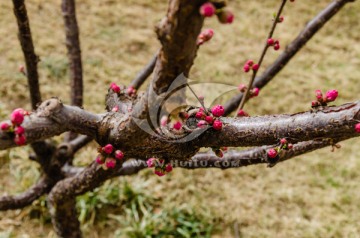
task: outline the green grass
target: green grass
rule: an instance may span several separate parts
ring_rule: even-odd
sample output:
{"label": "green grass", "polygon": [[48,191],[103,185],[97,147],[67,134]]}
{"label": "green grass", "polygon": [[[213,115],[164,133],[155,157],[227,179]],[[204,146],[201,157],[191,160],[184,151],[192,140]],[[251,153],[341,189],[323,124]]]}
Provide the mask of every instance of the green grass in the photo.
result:
{"label": "green grass", "polygon": [[[215,169],[191,171],[177,169],[163,178],[158,178],[149,171],[143,171],[132,177],[113,179],[93,191],[78,197],[77,207],[85,237],[234,237],[234,226],[238,229],[241,237],[360,237],[359,205],[360,153],[357,138],[341,143],[342,149],[332,152],[327,148],[293,159],[269,169],[264,166],[257,166],[221,171]],[[78,0],[77,7],[83,57],[85,86],[84,105],[85,109],[98,113],[104,112],[104,96],[111,81],[127,84],[150,59],[159,47],[153,28],[166,13],[166,1],[129,0],[125,1],[92,1]],[[260,92],[260,96],[250,101],[246,107],[251,115],[290,113],[307,110],[316,90],[337,88],[339,92],[338,104],[358,99],[360,88],[360,50],[359,37],[360,27],[358,15],[360,5],[357,1],[348,6],[319,32],[274,80]],[[206,27],[214,28],[215,36],[210,42],[201,47],[190,77],[201,82],[219,82],[235,85],[248,82],[250,76],[241,72],[243,64],[249,58],[258,59],[271,22],[271,17],[280,1],[235,1],[229,1],[236,17],[233,25],[221,25],[214,19],[206,19]],[[59,3],[54,1],[26,0],[36,51],[41,59],[39,67],[43,98],[59,97],[67,104],[70,100],[66,52],[62,18]],[[19,65],[23,63],[23,56],[17,39],[16,24],[11,7],[11,1],[1,1],[0,6],[0,117],[5,119],[14,107],[30,108],[26,80],[17,70]],[[26,209],[0,213],[0,237],[54,237],[46,207],[46,199],[42,198]],[[14,194],[25,190],[39,178],[38,166],[28,159],[29,147],[0,152],[0,194]],[[275,38],[281,39],[281,52],[269,51],[264,63],[265,68],[278,56],[311,18],[330,1],[298,1],[287,5],[284,12],[285,20],[276,31]],[[95,142],[80,151],[75,160],[76,164],[85,165],[94,159],[96,147]],[[202,93],[207,101],[215,94],[216,90],[209,87]],[[217,100],[224,101],[236,92],[232,92]]]}

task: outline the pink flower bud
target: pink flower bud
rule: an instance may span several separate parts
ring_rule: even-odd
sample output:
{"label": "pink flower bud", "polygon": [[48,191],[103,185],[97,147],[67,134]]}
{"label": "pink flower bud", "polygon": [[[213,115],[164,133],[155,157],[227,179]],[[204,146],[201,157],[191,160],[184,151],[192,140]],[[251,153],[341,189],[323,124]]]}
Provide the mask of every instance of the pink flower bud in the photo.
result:
{"label": "pink flower bud", "polygon": [[315,95],[318,100],[321,101],[323,97],[323,95],[321,91],[322,90],[315,90]]}
{"label": "pink flower bud", "polygon": [[280,16],[278,20],[279,24],[280,23],[284,21],[284,17],[282,16]]}
{"label": "pink flower bud", "polygon": [[167,116],[163,116],[160,121],[161,126],[166,126],[168,122],[168,117]]}
{"label": "pink flower bud", "polygon": [[130,96],[132,96],[136,94],[136,89],[132,86],[131,86],[126,89],[126,93]]}
{"label": "pink flower bud", "polygon": [[252,70],[257,71],[259,69],[259,65],[257,64],[255,64],[252,66]]}
{"label": "pink flower bud", "polygon": [[160,177],[165,175],[164,171],[162,169],[158,168],[156,168],[154,172],[154,173]]}
{"label": "pink flower bud", "polygon": [[25,67],[24,65],[20,65],[18,69],[20,73],[25,74],[26,74]]}
{"label": "pink flower bud", "polygon": [[210,124],[212,124],[214,119],[213,118],[212,116],[206,116],[205,119],[206,122]]}
{"label": "pink flower bud", "polygon": [[251,96],[253,97],[257,97],[259,94],[260,89],[258,88],[253,88],[251,92]]}
{"label": "pink flower bud", "polygon": [[243,71],[246,73],[250,71],[250,66],[247,64],[245,64],[243,68]]}
{"label": "pink flower bud", "polygon": [[149,158],[146,163],[148,164],[146,165],[150,168],[153,167],[155,167],[156,162],[156,158]]}
{"label": "pink flower bud", "polygon": [[168,163],[165,168],[165,171],[168,173],[172,171],[173,169],[172,165],[169,163]]}
{"label": "pink flower bud", "polygon": [[238,117],[247,117],[250,115],[248,113],[241,109],[240,109],[237,114]]}
{"label": "pink flower bud", "polygon": [[109,169],[115,168],[116,164],[116,160],[113,158],[106,158],[105,162],[105,166]]}
{"label": "pink flower bud", "polygon": [[280,142],[282,145],[287,144],[287,142],[286,138],[282,138],[280,141]]}
{"label": "pink flower bud", "polygon": [[215,32],[211,29],[206,29],[200,33],[198,37],[197,43],[198,45],[202,45],[203,43],[208,41],[213,37],[214,33]]}
{"label": "pink flower bud", "polygon": [[275,43],[274,48],[275,52],[276,51],[280,49],[280,44],[279,43]]}
{"label": "pink flower bud", "polygon": [[213,107],[212,107],[211,111],[214,116],[217,117],[222,117],[220,116],[224,115],[225,111],[223,106],[221,105],[217,105]]}
{"label": "pink flower bud", "polygon": [[274,44],[274,39],[270,38],[267,40],[267,44],[270,46],[273,46]]}
{"label": "pink flower bud", "polygon": [[24,134],[19,134],[21,135],[16,135],[14,139],[14,142],[18,145],[20,146],[26,144],[26,138]]}
{"label": "pink flower bud", "polygon": [[205,117],[205,114],[203,113],[204,112],[199,110],[195,115],[196,118],[201,119]]}
{"label": "pink flower bud", "polygon": [[103,148],[102,146],[102,151],[106,154],[111,154],[112,153],[114,148],[111,144],[109,144],[105,145]]}
{"label": "pink flower bud", "polygon": [[25,133],[25,129],[23,127],[19,126],[17,127],[16,127],[14,131],[16,133],[14,134],[20,135]]}
{"label": "pink flower bud", "polygon": [[330,90],[326,92],[326,98],[327,102],[330,102],[335,101],[338,96],[338,91],[336,90]]}
{"label": "pink flower bud", "polygon": [[99,155],[97,156],[95,162],[96,160],[96,163],[101,165],[105,163],[105,158],[101,155]]}
{"label": "pink flower bud", "polygon": [[7,131],[10,127],[11,126],[7,123],[5,122],[0,124],[0,129],[4,131]]}
{"label": "pink flower bud", "polygon": [[293,144],[289,143],[287,146],[288,149],[292,149],[293,148]]}
{"label": "pink flower bud", "polygon": [[360,133],[360,123],[357,123],[355,126],[355,131],[358,133]]}
{"label": "pink flower bud", "polygon": [[176,130],[180,130],[182,127],[182,123],[179,121],[177,121],[173,126],[174,129]]}
{"label": "pink flower bud", "polygon": [[219,120],[215,120],[213,123],[213,128],[216,130],[221,130],[222,128],[222,122]]}
{"label": "pink flower bud", "polygon": [[231,11],[227,10],[223,10],[218,14],[217,15],[218,19],[220,23],[226,24],[230,24],[232,23],[234,19],[234,15]]}
{"label": "pink flower bud", "polygon": [[122,151],[120,150],[116,150],[114,154],[115,154],[115,158],[119,160],[123,159],[124,157],[124,155]]}
{"label": "pink flower bud", "polygon": [[317,101],[312,101],[312,105],[310,106],[314,107],[312,108],[320,106],[320,103]]}
{"label": "pink flower bud", "polygon": [[120,93],[120,89],[121,91],[120,87],[115,83],[113,81],[110,86],[110,88],[114,91],[112,92],[119,93]]}
{"label": "pink flower bud", "polygon": [[240,84],[238,87],[238,90],[241,92],[245,92],[247,88],[248,87],[244,84]]}
{"label": "pink flower bud", "polygon": [[269,149],[267,152],[267,156],[272,159],[276,157],[278,154],[278,153],[275,149],[271,148],[273,149]]}
{"label": "pink flower bud", "polygon": [[197,127],[201,128],[205,128],[207,124],[206,121],[202,120],[201,120],[197,123]]}
{"label": "pink flower bud", "polygon": [[210,17],[214,15],[216,11],[216,9],[214,5],[212,3],[208,2],[206,3],[205,3],[200,7],[200,11],[199,9],[201,15],[205,17]]}
{"label": "pink flower bud", "polygon": [[11,121],[14,125],[19,125],[23,122],[24,118],[24,110],[20,108],[19,108],[17,109],[16,109],[12,112],[10,117]]}
{"label": "pink flower bud", "polygon": [[252,66],[254,63],[254,61],[250,59],[251,60],[249,60],[245,63],[250,66]]}

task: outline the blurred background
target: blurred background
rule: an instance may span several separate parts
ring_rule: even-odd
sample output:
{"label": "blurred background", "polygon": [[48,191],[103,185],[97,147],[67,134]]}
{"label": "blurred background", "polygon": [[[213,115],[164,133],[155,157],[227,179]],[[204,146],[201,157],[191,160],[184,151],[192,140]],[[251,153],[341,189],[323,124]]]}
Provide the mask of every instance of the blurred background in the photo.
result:
{"label": "blurred background", "polygon": [[[152,170],[145,170],[134,176],[118,178],[108,181],[101,187],[78,198],[77,206],[85,237],[315,237],[359,237],[360,231],[360,163],[359,138],[341,143],[342,148],[333,152],[328,148],[298,157],[269,169],[262,165],[224,171],[213,169],[190,171],[175,169],[172,173],[160,178],[154,175]],[[104,99],[110,82],[127,85],[149,60],[160,46],[153,28],[166,13],[167,1],[127,0],[122,1],[108,0],[97,1],[77,0],[77,15],[80,31],[84,71],[84,109],[97,113],[105,112]],[[338,89],[339,95],[336,105],[359,99],[360,80],[360,2],[350,3],[324,27],[271,83],[246,105],[246,110],[252,115],[291,113],[308,110],[316,89]],[[247,83],[250,75],[242,73],[242,66],[247,59],[258,59],[272,22],[272,16],[280,4],[281,0],[253,1],[233,0],[228,4],[236,16],[232,25],[221,25],[215,17],[206,20],[205,27],[213,28],[215,32],[214,38],[200,48],[189,78],[204,82],[221,82],[236,86],[241,83]],[[40,57],[39,69],[43,98],[58,97],[65,103],[69,103],[69,81],[63,22],[59,0],[26,0],[36,52]],[[17,27],[11,1],[0,1],[0,119],[4,120],[15,107],[30,109],[26,79],[17,69],[23,62],[23,56],[17,37]],[[23,210],[0,212],[0,237],[55,237],[46,205],[46,199],[42,198]],[[0,152],[0,194],[15,194],[23,191],[37,181],[40,175],[37,164],[28,159],[30,148],[25,147]],[[269,50],[260,73],[277,57],[311,19],[331,1],[320,0],[316,1],[296,1],[286,5],[283,15],[285,20],[277,27],[274,38],[280,39],[281,47],[279,51]],[[85,166],[96,157],[96,146],[94,142],[79,152],[75,161],[76,165]],[[233,91],[218,99],[221,104],[237,92]],[[199,94],[211,95],[215,90],[210,87]],[[60,141],[61,137],[53,139]]]}

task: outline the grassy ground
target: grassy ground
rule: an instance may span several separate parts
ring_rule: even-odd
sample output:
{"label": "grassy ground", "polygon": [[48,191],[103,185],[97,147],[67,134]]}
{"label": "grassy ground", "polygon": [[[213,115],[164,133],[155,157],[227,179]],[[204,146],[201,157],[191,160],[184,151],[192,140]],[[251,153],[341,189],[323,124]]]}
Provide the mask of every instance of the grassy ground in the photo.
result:
{"label": "grassy ground", "polygon": [[[262,165],[225,171],[213,170],[186,171],[177,169],[165,178],[157,178],[149,171],[142,171],[139,175],[107,181],[101,188],[79,197],[78,207],[85,237],[152,237],[196,237],[233,237],[237,229],[242,237],[360,237],[359,204],[360,155],[358,138],[341,143],[342,148],[333,153],[328,148],[299,157],[270,169]],[[92,1],[78,0],[78,18],[80,26],[84,65],[85,93],[85,109],[99,113],[104,111],[104,96],[110,81],[127,84],[149,59],[159,47],[153,28],[166,12],[166,2],[161,0]],[[308,109],[316,88],[325,90],[336,88],[340,91],[338,104],[358,99],[360,88],[360,46],[359,1],[348,6],[338,15],[313,39],[257,98],[251,101],[246,107],[252,116],[273,113],[291,113]],[[236,15],[235,24],[223,26],[217,23],[216,19],[207,20],[205,26],[215,28],[215,39],[202,47],[190,77],[205,82],[221,82],[236,85],[247,82],[248,76],[240,71],[245,60],[258,57],[271,22],[271,17],[280,1],[238,1],[229,1]],[[64,102],[69,102],[67,60],[59,1],[27,0],[27,4],[37,53],[42,57],[39,65],[43,97],[59,96]],[[26,79],[16,71],[23,60],[17,37],[15,20],[11,7],[11,1],[0,1],[0,118],[5,118],[14,107],[29,108]],[[0,237],[54,237],[44,198],[25,209],[0,213]],[[23,191],[39,178],[38,166],[27,159],[29,147],[0,152],[0,194],[13,194]],[[264,65],[269,65],[310,19],[331,0],[299,1],[287,5],[284,14],[285,20],[276,31],[276,38],[281,39],[282,47],[280,52],[270,51]],[[75,163],[86,165],[94,158],[96,145],[92,144],[79,153]],[[215,89],[207,88],[205,98],[215,93]],[[230,97],[231,93],[220,100]]]}

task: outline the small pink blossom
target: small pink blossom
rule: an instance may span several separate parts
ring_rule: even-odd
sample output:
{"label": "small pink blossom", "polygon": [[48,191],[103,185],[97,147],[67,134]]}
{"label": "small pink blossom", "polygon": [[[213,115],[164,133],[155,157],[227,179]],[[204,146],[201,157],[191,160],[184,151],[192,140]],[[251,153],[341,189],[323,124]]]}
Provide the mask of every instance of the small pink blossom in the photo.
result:
{"label": "small pink blossom", "polygon": [[102,151],[107,154],[111,154],[112,153],[114,148],[111,144],[109,144],[105,145],[103,148],[102,146]]}
{"label": "small pink blossom", "polygon": [[146,165],[150,168],[153,167],[155,167],[156,162],[156,158],[149,158],[146,163],[148,164]]}
{"label": "small pink blossom", "polygon": [[250,71],[250,65],[246,64],[245,64],[243,68],[243,71],[246,73]]}
{"label": "small pink blossom", "polygon": [[119,111],[119,107],[117,106],[116,106],[112,108],[112,112],[118,112]]}
{"label": "small pink blossom", "polygon": [[322,100],[323,96],[323,95],[321,91],[322,90],[315,90],[315,95],[318,100]]}
{"label": "small pink blossom", "polygon": [[112,92],[119,93],[120,93],[120,89],[121,91],[120,87],[115,83],[113,81],[110,86],[110,88],[114,91]]}
{"label": "small pink blossom", "polygon": [[202,45],[204,43],[208,41],[213,37],[214,33],[213,29],[206,29],[200,33],[198,37],[197,43],[198,45]]}
{"label": "small pink blossom", "polygon": [[123,159],[124,157],[124,155],[122,151],[120,150],[116,150],[114,154],[115,154],[115,158],[119,160]]}
{"label": "small pink blossom", "polygon": [[287,142],[286,138],[282,138],[280,141],[280,142],[282,145],[287,144]]}
{"label": "small pink blossom", "polygon": [[131,87],[128,87],[126,91],[129,96],[132,96],[136,94],[136,90],[133,86],[129,86]]}
{"label": "small pink blossom", "polygon": [[182,123],[180,121],[176,121],[178,122],[174,123],[173,128],[176,130],[180,130],[182,127]]}
{"label": "small pink blossom", "polygon": [[0,124],[0,129],[4,131],[5,131],[9,130],[10,126],[8,123],[4,122]]}
{"label": "small pink blossom", "polygon": [[221,11],[218,15],[217,13],[218,19],[220,22],[221,23],[226,24],[230,24],[232,23],[234,19],[234,15],[231,11],[227,10],[225,10]]}
{"label": "small pink blossom", "polygon": [[273,149],[269,149],[267,152],[268,157],[273,159],[274,158],[278,155],[278,153],[275,149],[271,148]]}
{"label": "small pink blossom", "polygon": [[267,40],[267,44],[270,46],[273,46],[275,42],[274,39],[270,38]]}
{"label": "small pink blossom", "polygon": [[253,72],[254,71],[257,71],[259,69],[259,65],[258,64],[254,64],[252,67]]}
{"label": "small pink blossom", "polygon": [[19,134],[21,135],[16,135],[14,139],[14,142],[18,145],[20,146],[26,144],[26,138],[24,134]]}
{"label": "small pink blossom", "polygon": [[24,118],[24,110],[20,108],[16,109],[11,113],[11,114],[10,118],[12,123],[16,125],[20,125],[23,122]]}
{"label": "small pink blossom", "polygon": [[248,113],[241,109],[240,109],[237,114],[238,117],[247,117],[250,115]]}
{"label": "small pink blossom", "polygon": [[25,133],[25,129],[23,127],[19,126],[17,127],[16,127],[14,131],[16,133],[14,134],[20,135]]}
{"label": "small pink blossom", "polygon": [[100,165],[104,164],[105,160],[105,159],[102,155],[98,155],[95,160],[97,164],[101,164]]}
{"label": "small pink blossom", "polygon": [[205,128],[207,124],[205,120],[201,120],[197,123],[197,127],[201,128]]}
{"label": "small pink blossom", "polygon": [[358,133],[360,133],[360,123],[357,123],[355,126],[355,131]]}
{"label": "small pink blossom", "polygon": [[338,96],[338,91],[336,90],[330,90],[326,92],[326,98],[327,102],[330,102],[335,101]]}
{"label": "small pink blossom", "polygon": [[250,66],[252,66],[254,63],[254,61],[250,59],[248,60],[247,60],[246,64]]}
{"label": "small pink blossom", "polygon": [[199,9],[201,15],[205,17],[210,17],[214,15],[216,11],[216,9],[214,5],[212,3],[208,2],[206,3],[205,3],[200,7],[200,11]]}
{"label": "small pink blossom", "polygon": [[172,165],[170,164],[172,163],[168,163],[165,168],[165,171],[168,173],[172,171],[173,169]]}
{"label": "small pink blossom", "polygon": [[105,166],[109,169],[111,169],[115,167],[116,165],[116,160],[113,158],[106,158],[105,162]]}
{"label": "small pink blossom", "polygon": [[247,88],[248,87],[244,84],[240,84],[238,87],[238,90],[241,92],[245,92]]}
{"label": "small pink blossom", "polygon": [[165,172],[161,169],[155,169],[154,173],[160,177],[165,175]]}
{"label": "small pink blossom", "polygon": [[160,121],[161,126],[166,126],[168,122],[168,117],[167,116],[163,116]]}
{"label": "small pink blossom", "polygon": [[214,116],[217,117],[222,117],[220,116],[224,115],[225,111],[224,107],[221,105],[217,105],[213,107],[212,107],[211,111]]}
{"label": "small pink blossom", "polygon": [[219,120],[215,120],[213,123],[213,128],[216,130],[221,130],[222,128],[222,122]]}
{"label": "small pink blossom", "polygon": [[196,118],[201,119],[205,117],[205,116],[204,112],[199,110],[195,115]]}
{"label": "small pink blossom", "polygon": [[210,124],[212,124],[214,119],[213,118],[212,116],[206,116],[205,119],[206,122]]}
{"label": "small pink blossom", "polygon": [[253,97],[257,97],[259,95],[260,89],[258,88],[253,88],[251,92],[251,96]]}

